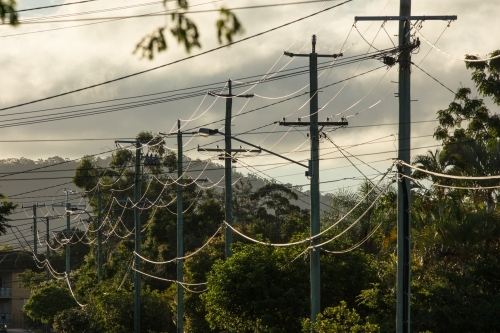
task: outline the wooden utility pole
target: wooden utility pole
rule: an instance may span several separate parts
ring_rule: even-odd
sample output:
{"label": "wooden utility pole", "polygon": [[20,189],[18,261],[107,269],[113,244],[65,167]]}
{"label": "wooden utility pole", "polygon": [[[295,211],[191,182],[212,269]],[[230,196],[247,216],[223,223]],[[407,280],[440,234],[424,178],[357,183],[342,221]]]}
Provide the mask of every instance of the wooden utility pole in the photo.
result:
{"label": "wooden utility pole", "polygon": [[177,158],[177,171],[178,175],[177,184],[177,259],[177,300],[177,333],[184,333],[183,323],[184,309],[184,302],[183,298],[184,288],[180,283],[183,283],[183,259],[178,259],[184,257],[183,238],[183,186],[182,182],[183,172],[183,144],[180,120],[178,120],[178,124],[177,143],[178,147]]}
{"label": "wooden utility pole", "polygon": [[[235,97],[250,98],[254,96],[253,94],[239,95],[232,95],[232,81],[228,79],[228,94],[217,94],[209,91],[209,95],[222,97],[226,98],[225,134],[226,132],[225,141],[225,147],[223,150],[217,149],[216,150],[210,149],[200,149],[203,151],[219,151],[223,153],[223,158],[225,162],[225,220],[228,224],[232,225],[232,213],[231,209],[232,201],[232,168],[231,166],[234,159],[232,153],[243,152],[240,148],[233,151],[231,143],[231,131],[232,109],[232,98]],[[230,246],[232,242],[232,230],[229,228],[225,228],[225,255],[226,259],[232,256]],[[247,152],[245,149],[244,152]]]}
{"label": "wooden utility pole", "polygon": [[[179,119],[177,123],[178,127],[177,132],[168,133],[160,132],[160,134],[165,136],[176,135],[177,137],[177,144],[178,148],[177,153],[177,259],[176,263],[177,275],[177,333],[184,333],[184,295],[183,278],[184,272],[183,268],[184,258],[184,236],[183,199],[184,176],[183,157],[183,142],[182,135],[188,135],[190,136],[198,134],[198,132],[181,132],[181,120]],[[197,180],[203,182],[208,180]]]}
{"label": "wooden utility pole", "polygon": [[[141,160],[142,146],[140,142],[136,142],[135,174],[134,200],[135,204],[134,209],[135,237],[135,252],[140,255],[141,253],[141,229],[140,212],[138,206],[141,196]],[[135,266],[134,283],[134,333],[140,333],[140,308],[141,276],[139,272],[140,268],[140,258],[136,255],[134,262]]]}
{"label": "wooden utility pole", "polygon": [[98,184],[97,191],[98,198],[97,217],[97,224],[98,232],[97,230],[98,242],[97,256],[98,266],[98,283],[100,283],[102,279],[102,267],[103,263],[102,242],[102,192],[100,186],[100,184]]}
{"label": "wooden utility pole", "polygon": [[[36,203],[32,205],[33,217],[33,224],[32,228],[33,236],[33,241],[34,243],[33,250],[36,257],[38,253],[38,242],[39,242],[38,238],[37,219],[37,208],[43,206],[44,208],[46,204],[40,205]],[[20,207],[25,208],[23,204],[22,206]]]}
{"label": "wooden utility pole", "polygon": [[[399,64],[399,84],[398,88],[399,100],[399,106],[398,159],[407,163],[411,163],[410,151],[411,125],[411,91],[410,87],[411,79],[411,54],[413,49],[419,46],[419,40],[411,41],[410,36],[412,20],[422,21],[429,20],[456,20],[457,16],[411,16],[411,0],[400,0],[400,16],[370,17],[355,17],[355,21],[399,21],[399,41],[400,55],[398,60]],[[410,169],[398,166],[399,179],[398,186],[397,258],[397,290],[396,333],[410,333],[410,290],[411,282],[410,221],[411,202],[410,183],[409,179],[403,176],[410,176]]]}
{"label": "wooden utility pole", "polygon": [[[320,233],[320,202],[319,179],[319,146],[320,132],[318,118],[319,107],[318,106],[318,99],[317,58],[322,57],[337,58],[343,54],[335,54],[327,55],[317,54],[315,49],[316,43],[316,35],[312,35],[312,52],[309,54],[294,54],[286,51],[284,54],[291,57],[309,57],[310,87],[310,122],[286,122],[286,118],[279,124],[286,126],[310,126],[310,132],[309,136],[311,148],[308,172],[306,172],[306,176],[310,177],[310,202],[311,206],[310,229],[310,236],[313,237]],[[310,318],[311,322],[315,322],[317,315],[321,312],[320,305],[321,286],[320,281],[320,249],[310,248],[310,291],[311,307]],[[322,128],[325,126],[346,126],[348,122],[327,122],[321,124]],[[319,243],[319,237],[315,237],[311,243],[311,247]]]}
{"label": "wooden utility pole", "polygon": [[[141,194],[142,176],[141,171],[142,143],[138,141],[126,141],[118,140],[114,143],[125,143],[134,145],[136,149],[135,164],[134,198],[134,214],[135,244],[135,251],[139,256],[141,253],[141,227],[140,212],[138,206],[140,202]],[[141,290],[140,257],[136,255],[134,258],[134,333],[140,333],[140,326]]]}

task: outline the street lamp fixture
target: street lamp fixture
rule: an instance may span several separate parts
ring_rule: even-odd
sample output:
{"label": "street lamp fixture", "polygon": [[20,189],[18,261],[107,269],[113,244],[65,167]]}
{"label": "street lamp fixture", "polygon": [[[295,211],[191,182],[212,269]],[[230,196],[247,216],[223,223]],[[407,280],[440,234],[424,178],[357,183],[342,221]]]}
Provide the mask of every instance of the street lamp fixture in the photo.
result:
{"label": "street lamp fixture", "polygon": [[[204,137],[210,137],[208,136],[214,135],[219,133],[219,131],[218,129],[200,128],[198,131],[198,135]],[[223,134],[222,132],[221,134]]]}
{"label": "street lamp fixture", "polygon": [[306,177],[312,175],[310,165],[306,165],[302,163],[296,161],[266,149],[262,148],[261,147],[250,143],[233,136],[228,135],[216,129],[200,128],[198,131],[198,135],[204,137],[208,137],[212,135],[219,134],[223,135],[224,136],[229,137],[232,139],[243,143],[266,152],[272,155],[279,157],[288,161],[306,168],[307,169],[306,173]]}

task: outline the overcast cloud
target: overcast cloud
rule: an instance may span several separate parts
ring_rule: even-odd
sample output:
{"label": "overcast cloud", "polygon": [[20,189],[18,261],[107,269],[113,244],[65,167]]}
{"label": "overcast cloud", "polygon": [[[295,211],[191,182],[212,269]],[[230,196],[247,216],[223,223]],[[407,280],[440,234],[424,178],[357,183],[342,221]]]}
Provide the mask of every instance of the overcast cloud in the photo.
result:
{"label": "overcast cloud", "polygon": [[[186,57],[185,50],[168,35],[168,51],[158,55],[153,62],[131,54],[137,41],[163,23],[164,17],[130,19],[48,32],[4,37],[10,35],[82,24],[87,22],[28,24],[15,28],[2,25],[0,59],[2,65],[0,107],[6,107],[79,88],[133,73]],[[2,112],[0,121],[37,115],[20,113],[160,92],[246,77],[267,72],[287,48],[292,52],[310,52],[310,36],[317,31],[319,53],[336,53],[355,42],[345,53],[344,57],[365,54],[369,47],[352,26],[354,16],[399,15],[399,0],[378,0],[368,1],[354,0],[346,5],[265,35],[224,49],[145,74],[68,96]],[[31,125],[2,128],[0,132],[0,159],[24,157],[34,159],[56,156],[73,158],[105,151],[114,146],[114,141],[30,142],[4,142],[10,140],[36,140],[86,138],[117,138],[134,137],[141,129],[156,132],[170,130],[179,118],[188,119],[202,102],[203,97],[189,99],[100,115]],[[397,100],[391,90],[397,80],[397,65],[389,70],[383,68],[350,81],[337,96],[320,114],[320,120],[350,108],[344,115],[354,115],[381,100],[379,104],[349,119],[350,128],[330,133],[336,144],[346,146],[380,139],[381,143],[364,145],[348,150],[379,171],[385,170],[395,155],[396,144],[389,136],[397,134],[397,126],[357,127],[398,122]],[[492,0],[470,2],[462,0],[413,1],[412,14],[417,15],[458,15],[458,20],[448,27],[436,46],[460,59],[467,53],[483,56],[500,47],[495,31],[500,31],[500,2]],[[328,1],[320,3],[235,11],[245,28],[244,38],[341,2]],[[446,108],[454,95],[415,68],[412,81],[412,111],[412,120],[433,120],[437,110]],[[413,62],[418,63],[425,57],[421,67],[455,91],[461,84],[472,87],[464,63],[433,50],[426,58],[430,47],[422,40],[420,51],[412,57]],[[233,133],[245,132],[275,122],[288,114],[292,120],[309,113],[308,105],[298,111],[308,98],[302,97],[235,118],[233,122]],[[302,145],[298,151],[287,156],[299,160],[308,157],[305,129],[291,131],[283,137],[286,128],[270,125],[257,132],[276,131],[280,133],[246,135],[246,140],[281,153],[289,152]],[[273,98],[288,95],[308,84],[308,74],[287,79],[260,84],[249,92]],[[360,22],[356,25],[368,42],[375,39],[374,46],[381,49],[392,47],[389,37],[397,44],[397,22],[388,22],[385,26],[387,33],[380,29],[380,23]],[[321,162],[321,181],[331,181],[346,177],[361,177],[355,168],[328,169],[348,166],[349,162],[337,153],[322,156],[329,159]],[[101,0],[83,4],[59,7],[41,12],[26,12],[20,19],[117,7],[117,1]],[[375,59],[362,63],[336,68],[320,77],[319,82],[326,85],[381,66]],[[218,14],[208,13],[189,16],[200,26],[203,51],[218,46],[214,24]],[[308,183],[301,167],[290,166],[266,171],[269,167],[256,168],[281,181],[302,184]],[[431,136],[438,122],[415,123],[412,128],[412,148],[436,145]],[[202,117],[187,124],[186,128],[195,128],[224,117],[225,100],[219,99]],[[159,11],[164,8],[160,4],[90,15],[84,17],[135,15]],[[203,5],[192,9],[212,9],[224,5],[228,8],[271,3],[264,0],[232,0]],[[421,31],[427,39],[434,42],[447,26],[446,22],[426,21]],[[322,89],[319,98],[320,107],[337,94],[344,84]],[[185,148],[194,159],[207,157],[196,152],[196,145],[211,142],[201,138],[195,138]],[[243,108],[242,113],[277,101],[255,97]],[[263,157],[242,159],[242,164],[259,165],[281,162],[275,158]],[[321,190],[327,190],[357,184],[360,180],[323,184]],[[19,0],[19,9],[42,5],[40,0]],[[213,102],[213,97],[207,97],[194,117],[203,113]],[[237,114],[247,101],[235,98],[232,114]],[[296,58],[286,68],[308,65],[306,58]],[[322,143],[323,154],[333,151],[331,144],[326,141]],[[283,56],[273,69],[279,69],[291,59]],[[121,0],[119,6],[138,4],[141,0]],[[365,165],[361,170],[369,175],[377,172]],[[413,155],[425,153],[428,148],[411,151]],[[208,1],[190,0],[192,6]],[[43,5],[62,2],[44,0]],[[176,150],[174,139],[168,145]],[[288,1],[273,0],[274,4]],[[212,126],[220,127],[221,121]]]}

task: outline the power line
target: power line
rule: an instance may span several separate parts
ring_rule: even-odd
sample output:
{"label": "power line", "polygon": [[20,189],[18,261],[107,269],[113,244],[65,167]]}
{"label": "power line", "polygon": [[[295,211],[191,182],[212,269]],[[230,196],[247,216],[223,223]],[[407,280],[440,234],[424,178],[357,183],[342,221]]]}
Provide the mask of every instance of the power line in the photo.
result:
{"label": "power line", "polygon": [[[4,128],[35,124],[84,117],[122,111],[139,107],[149,106],[164,103],[190,98],[203,96],[207,93],[204,91],[202,93],[167,99],[154,99],[150,101],[142,101],[119,104],[118,106],[106,106],[80,110],[76,110],[50,114],[47,115],[35,116],[0,121],[0,123],[4,123],[19,120],[25,120],[25,121],[21,121],[14,123],[0,125],[0,128]],[[240,116],[267,107],[272,106],[291,99],[305,95],[308,93],[303,93],[293,97],[276,102],[263,107],[241,113],[235,116]],[[381,68],[386,66],[381,66],[376,68],[346,79],[325,86],[325,88],[342,82],[357,77],[367,74]],[[41,118],[43,119],[31,120],[26,120],[24,119],[32,119],[35,118]],[[31,111],[35,113],[40,111]],[[217,120],[211,123],[219,122]]]}
{"label": "power line", "polygon": [[[78,104],[68,106],[51,108],[37,110],[17,113],[6,114],[0,115],[1,117],[6,116],[24,114],[63,109],[73,107],[92,105],[130,99],[153,96],[162,94],[166,94],[202,88],[207,88],[191,92],[187,92],[184,94],[206,93],[206,91],[217,90],[225,91],[227,88],[219,86],[226,83],[225,81],[212,83],[160,92],[113,99],[105,100],[94,102]],[[233,89],[244,88],[248,85],[252,85],[256,83],[262,83],[308,73],[308,66],[299,66],[293,68],[262,74],[253,75],[241,78],[237,78],[236,81],[248,80],[254,78],[262,78],[256,81],[236,83],[233,85]],[[333,64],[330,61],[320,62],[318,69],[327,69],[350,64],[367,59],[379,57],[388,52],[393,52],[399,48],[389,48],[383,50],[360,55],[348,56],[349,57],[344,56]],[[275,75],[281,72],[292,72],[285,75]],[[178,96],[183,94],[175,94],[168,97]]]}
{"label": "power line", "polygon": [[63,6],[79,4],[84,3],[98,1],[96,0],[83,0],[81,1],[66,3],[62,4],[54,5],[39,7],[23,9],[19,10],[15,10],[14,12],[18,12],[16,13],[29,11],[40,10],[50,8],[59,7]]}
{"label": "power line", "polygon": [[[186,92],[187,95],[180,94],[144,100],[91,108],[61,112],[37,116],[4,120],[0,121],[0,123],[4,123],[0,128],[42,123],[52,121],[61,120],[121,111],[143,106],[147,106],[190,98],[196,97],[200,97],[206,94],[206,89],[193,92]],[[112,100],[95,102],[63,107],[45,109],[0,115],[2,117],[13,115],[29,114],[70,108],[78,106],[90,105],[108,102]],[[333,66],[329,65],[323,67],[328,68],[340,66],[379,56],[382,53],[378,52],[367,56],[354,56],[347,58],[347,61],[341,62]],[[264,79],[257,81],[260,83],[264,83],[276,80],[283,79],[298,75],[307,74],[307,70],[293,72]],[[357,75],[347,79],[341,80],[325,86],[324,88],[329,87],[344,81],[367,74],[378,69],[386,66],[381,66]],[[192,89],[194,88],[184,88],[171,91],[173,92]],[[238,87],[243,87],[248,84],[254,83],[244,83],[235,85]],[[141,97],[141,96],[116,99],[114,100],[121,100]],[[22,122],[12,123],[8,123],[17,120],[27,120]],[[25,119],[43,118],[45,119],[30,120]],[[143,95],[144,96],[156,95],[161,93]],[[291,71],[295,69],[284,70]]]}
{"label": "power line", "polygon": [[31,101],[0,109],[2,111],[36,103],[79,92],[112,83],[143,74],[191,59],[234,45],[260,36],[268,33],[274,31],[316,15],[320,13],[325,12],[349,2],[353,0],[348,0],[340,4],[318,11],[314,13],[275,27],[231,43],[207,50],[195,55],[190,56],[170,62],[165,64],[117,78],[74,90],[59,94]]}
{"label": "power line", "polygon": [[[235,117],[237,117],[250,113],[275,105],[309,94],[310,93],[300,93],[300,94],[284,99],[280,101],[269,104],[252,110],[246,111],[234,116]],[[350,80],[354,77],[356,77],[367,74],[373,71],[374,70],[370,70],[368,71],[349,78],[347,79],[341,80],[326,86],[324,87],[328,87],[333,85],[338,84],[346,80]],[[210,125],[217,123],[225,119],[220,119],[202,125],[185,130],[186,131],[191,131],[191,130]],[[268,124],[263,127],[268,126],[276,123],[275,121],[274,123]],[[245,131],[244,133],[240,133],[242,134],[246,134]],[[186,150],[188,151],[192,150],[191,148],[190,150]],[[378,69],[382,67],[377,68]]]}
{"label": "power line", "polygon": [[[119,20],[133,18],[146,18],[158,16],[164,16],[166,11],[161,11],[163,12],[158,12],[146,14],[132,15],[109,17],[82,18],[78,19],[60,20],[38,20],[34,21],[32,20],[20,21],[19,24],[26,24],[49,23],[59,23],[76,22],[85,21],[108,20]],[[310,1],[291,2],[275,4],[259,5],[239,7],[227,8],[227,10],[232,11],[253,9],[257,9],[275,7],[279,7],[293,5],[297,5],[306,4],[329,1],[339,1],[337,0],[314,0]],[[190,11],[190,9],[182,14],[194,14],[214,12],[220,12],[220,9],[208,9],[206,10],[198,10]],[[76,14],[70,14],[67,16],[74,15]],[[221,0],[211,1],[216,2]],[[182,9],[178,8],[174,10]],[[172,9],[167,11],[173,11]]]}
{"label": "power line", "polygon": [[0,143],[22,143],[43,142],[66,142],[87,141],[108,141],[113,140],[111,141],[118,140],[132,140],[136,138],[133,138],[128,137],[126,138],[80,138],[58,139],[38,139],[16,140],[0,140]]}
{"label": "power line", "polygon": [[[117,10],[126,9],[148,5],[162,3],[163,1],[157,2],[125,6],[105,9],[83,12],[49,16],[27,19],[22,21],[23,24],[30,23],[44,23],[48,20],[46,19],[64,17],[78,16],[83,15]],[[0,36],[1,38],[16,36],[24,35],[47,32],[51,31],[62,30],[79,27],[93,25],[110,22],[121,20],[120,18],[98,22],[85,24],[74,26],[57,28],[21,33]],[[181,9],[180,7],[172,10],[164,10],[157,12],[147,14],[139,15],[144,17],[159,13],[162,15]],[[191,7],[195,7],[216,2],[223,1],[221,0],[214,0],[211,1],[191,6]],[[176,1],[174,0],[165,0],[165,2]]]}
{"label": "power line", "polygon": [[[66,142],[89,141],[104,141],[127,140],[135,140],[135,137],[123,137],[121,138],[81,138],[59,139],[37,139],[15,140],[0,140],[0,143],[21,143],[44,142]],[[276,130],[274,131],[265,131],[246,133],[247,132],[238,133],[234,133],[234,136],[243,135],[241,134],[250,135],[254,135],[280,133],[285,133],[289,131],[285,130]],[[74,169],[65,169],[61,170],[56,170],[38,171],[41,172],[51,172],[70,171],[74,171]],[[431,137],[434,135],[422,135],[420,136],[412,136],[411,138]],[[372,124],[371,127],[381,126],[387,124]],[[0,175],[8,173],[5,172],[0,172]],[[434,121],[432,120],[425,120],[428,121]],[[0,163],[0,167],[2,166]]]}
{"label": "power line", "polygon": [[455,95],[455,92],[451,89],[449,88],[437,79],[427,72],[420,67],[416,64],[412,62],[413,65],[415,66],[431,78],[445,88],[449,91],[454,95]]}

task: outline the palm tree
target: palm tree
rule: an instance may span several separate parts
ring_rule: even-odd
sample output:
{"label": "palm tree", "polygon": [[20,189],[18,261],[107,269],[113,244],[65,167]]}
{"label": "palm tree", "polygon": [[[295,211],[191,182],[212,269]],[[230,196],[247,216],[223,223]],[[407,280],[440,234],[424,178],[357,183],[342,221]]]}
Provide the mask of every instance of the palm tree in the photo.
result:
{"label": "palm tree", "polygon": [[[496,140],[489,140],[489,142],[474,141],[470,140],[459,144],[446,144],[443,155],[454,168],[455,173],[463,176],[484,177],[498,175],[500,174],[500,141]],[[494,211],[496,203],[497,189],[485,189],[483,190],[477,190],[469,191],[471,196],[477,204],[485,203],[486,211],[490,213]],[[499,179],[490,179],[488,180],[478,180],[461,182],[469,187],[491,187],[499,185]]]}
{"label": "palm tree", "polygon": [[[418,167],[418,168],[441,174],[447,174],[450,170],[450,165],[446,155],[445,156],[441,150],[437,149],[434,152],[429,150],[426,155],[418,155],[413,158],[412,164]],[[437,185],[449,185],[449,179],[427,173],[416,169],[412,174],[412,178],[419,179],[426,179],[432,181],[431,190],[427,192],[434,198],[438,208],[438,216],[441,220],[442,216],[443,218],[446,193],[446,189]]]}

